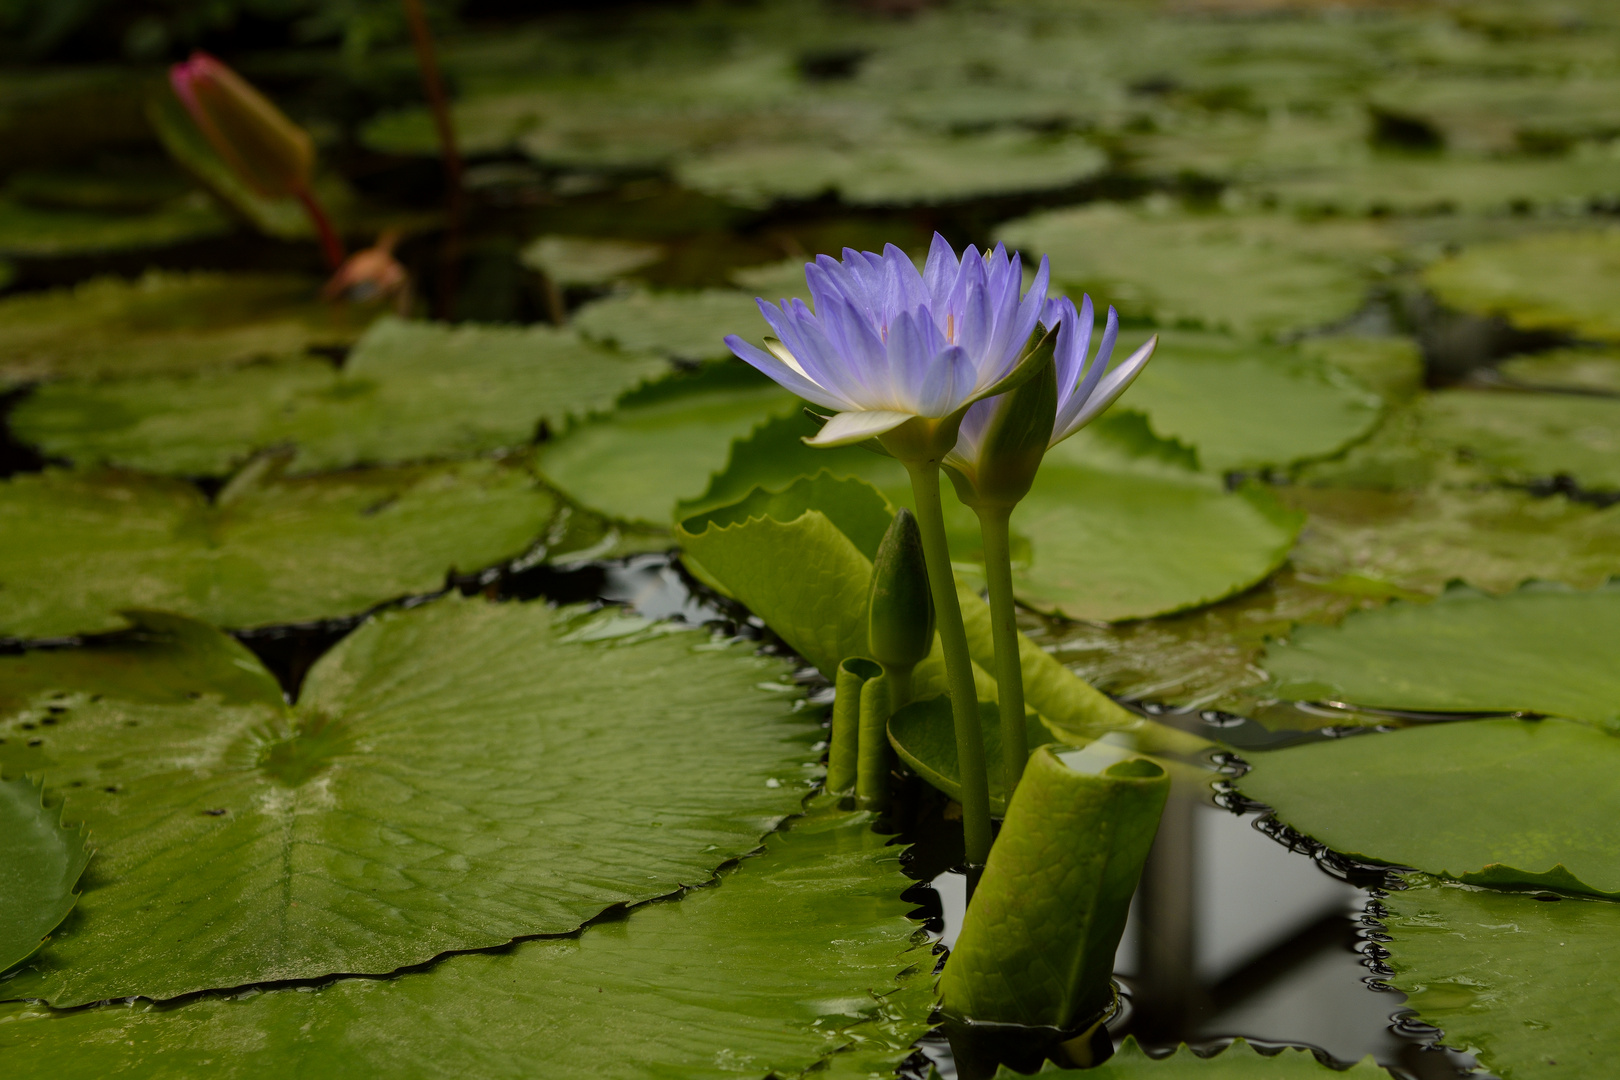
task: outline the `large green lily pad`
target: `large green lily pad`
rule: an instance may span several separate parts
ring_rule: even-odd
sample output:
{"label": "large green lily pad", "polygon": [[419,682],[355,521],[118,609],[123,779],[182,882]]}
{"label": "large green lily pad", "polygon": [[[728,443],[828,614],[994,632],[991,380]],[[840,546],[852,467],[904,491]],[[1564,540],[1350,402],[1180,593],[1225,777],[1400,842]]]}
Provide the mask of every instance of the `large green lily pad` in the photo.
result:
{"label": "large green lily pad", "polygon": [[1620,490],[1620,399],[1585,395],[1516,393],[1459,389],[1437,392],[1426,401],[1423,424],[1426,437],[1462,452],[1471,460],[1507,479],[1519,482],[1567,475],[1583,487],[1605,490]]}
{"label": "large green lily pad", "polygon": [[387,973],[451,950],[492,946],[526,934],[566,934],[612,905],[639,902],[707,879],[717,866],[752,849],[781,816],[796,809],[814,769],[791,696],[757,688],[785,672],[781,663],[710,644],[706,636],[609,613],[590,618],[534,604],[499,604],[452,595],[433,604],[376,616],[316,663],[292,708],[275,693],[248,704],[225,705],[199,680],[197,701],[159,705],[101,698],[93,679],[76,687],[48,734],[18,739],[26,713],[7,722],[0,760],[65,794],[64,816],[88,824],[102,850],[75,919],[5,989],[62,1005],[134,995],[162,999],[211,988],[348,973]]}
{"label": "large green lily pad", "polygon": [[51,257],[87,255],[166,246],[220,235],[229,231],[229,223],[200,192],[184,196],[156,210],[137,213],[117,213],[75,209],[43,208],[0,197],[0,255],[19,257]]}
{"label": "large green lily pad", "polygon": [[[1068,1070],[1049,1067],[1038,1075],[1055,1080],[1329,1080],[1336,1076],[1351,1080],[1384,1080],[1389,1074],[1376,1065],[1370,1056],[1347,1070],[1336,1070],[1322,1064],[1307,1049],[1287,1048],[1276,1054],[1260,1054],[1241,1037],[1211,1057],[1203,1057],[1182,1043],[1168,1058],[1150,1058],[1131,1035],[1127,1037],[1117,1052],[1106,1062],[1087,1070]],[[997,1075],[997,1080],[1017,1080],[1022,1075],[1003,1066]]]}
{"label": "large green lily pad", "polygon": [[1503,718],[1422,725],[1389,733],[1361,735],[1250,755],[1252,769],[1236,783],[1242,792],[1273,807],[1282,821],[1339,852],[1479,884],[1533,886],[1620,897],[1620,844],[1609,824],[1620,807],[1612,776],[1620,765],[1620,740],[1585,724],[1555,719],[1530,721]]}
{"label": "large green lily pad", "polygon": [[1263,662],[1274,678],[1278,696],[1294,699],[1334,699],[1367,706],[1438,711],[1530,711],[1620,726],[1620,675],[1608,661],[1614,642],[1620,641],[1620,585],[1581,592],[1552,586],[1530,586],[1497,599],[1466,589],[1455,589],[1431,604],[1398,603],[1349,618],[1338,628],[1307,628],[1269,649]]}
{"label": "large green lily pad", "polygon": [[1620,574],[1620,507],[1599,508],[1558,495],[1541,497],[1509,488],[1432,486],[1396,490],[1301,485],[1274,489],[1284,503],[1308,514],[1306,526],[1290,557],[1295,568],[1312,579],[1350,588],[1375,589],[1382,584],[1392,591],[1438,595],[1454,580],[1488,592],[1504,594],[1532,580],[1559,582],[1579,588],[1593,588]]}
{"label": "large green lily pad", "polygon": [[1201,468],[1218,473],[1288,465],[1298,461],[1331,456],[1370,432],[1383,413],[1380,399],[1331,366],[1306,357],[1293,350],[1245,342],[1221,335],[1174,332],[1163,335],[1154,357],[1117,407],[1146,414],[1154,434],[1196,448]]}
{"label": "large green lily pad", "polygon": [[1155,213],[1112,204],[1096,205],[1044,212],[1001,226],[997,238],[1032,255],[1049,255],[1054,280],[1072,292],[1088,291],[1099,304],[1113,304],[1124,315],[1145,317],[1167,326],[1190,324],[1254,337],[1333,323],[1355,312],[1363,304],[1375,256],[1389,245],[1375,224],[1360,222],[1307,223],[1285,215]]}
{"label": "large green lily pad", "polygon": [[929,1026],[931,957],[899,895],[911,884],[898,869],[899,852],[865,814],[839,813],[820,801],[788,831],[769,837],[763,853],[722,874],[716,886],[635,908],[625,918],[597,923],[576,936],[525,941],[510,949],[444,958],[429,968],[385,980],[341,979],[323,985],[198,999],[176,1007],[123,1003],[64,1013],[29,1004],[0,1007],[0,1050],[17,1080],[147,1075],[202,1066],[224,1078],[334,1071],[423,1078],[450,1073],[498,1078],[588,1076],[637,1080],[645,1076],[818,1075],[851,1079],[891,1073]]}
{"label": "large green lily pad", "polygon": [[577,502],[619,520],[667,526],[678,500],[696,498],[724,466],[733,442],[767,418],[796,412],[800,407],[797,399],[738,360],[710,366],[698,372],[677,375],[625,396],[615,413],[592,420],[540,448],[537,465],[546,478]]}
{"label": "large green lily pad", "polygon": [[1614,291],[1620,281],[1620,229],[1548,232],[1498,244],[1483,244],[1432,264],[1424,272],[1423,281],[1446,306],[1483,315],[1500,315],[1522,328],[1567,331],[1582,337],[1610,340],[1620,339],[1620,316],[1613,303]]}
{"label": "large green lily pad", "polygon": [[181,475],[217,475],[230,472],[259,450],[288,444],[295,448],[292,468],[302,471],[469,455],[531,442],[542,427],[563,431],[573,420],[610,409],[621,393],[669,371],[667,363],[654,357],[627,355],[589,344],[573,333],[552,328],[458,327],[404,321],[390,316],[381,320],[358,342],[341,372],[313,358],[227,371],[99,383],[61,383],[40,388],[14,411],[11,424],[19,436],[59,458]]}
{"label": "large green lily pad", "polygon": [[99,277],[69,289],[23,294],[0,300],[0,384],[67,377],[115,378],[164,372],[187,372],[230,366],[270,357],[295,356],[314,346],[346,346],[360,335],[376,313],[370,308],[324,305],[315,300],[318,282],[288,275],[149,272],[135,281]]}
{"label": "large green lily pad", "polygon": [[1609,1019],[1620,1002],[1610,973],[1620,960],[1620,904],[1596,900],[1528,896],[1418,878],[1382,901],[1393,976],[1387,980],[1406,995],[1418,1018],[1443,1030],[1443,1044],[1474,1053],[1483,1067],[1506,1080],[1523,1080],[1552,1075],[1578,1080],[1599,1080],[1610,1075],[1620,1039]]}
{"label": "large green lily pad", "polygon": [[478,460],[455,464],[352,471],[315,477],[282,478],[275,475],[276,459],[266,459],[237,477],[211,502],[189,483],[109,470],[73,471],[55,469],[14,477],[0,486],[0,515],[8,524],[0,539],[0,586],[7,598],[0,620],[0,635],[34,638],[121,629],[120,610],[133,607],[163,608],[234,628],[358,614],[385,600],[442,589],[448,570],[471,571],[523,553],[542,532],[557,505],[527,470],[513,463]]}
{"label": "large green lily pad", "polygon": [[593,301],[577,311],[572,324],[585,336],[629,350],[655,353],[690,362],[725,359],[732,355],[722,339],[729,334],[739,334],[752,340],[758,338],[767,328],[752,295],[732,290],[713,289],[690,292],[630,292]]}
{"label": "large green lily pad", "polygon": [[83,830],[63,825],[59,808],[46,808],[41,786],[31,779],[0,779],[0,828],[8,839],[0,853],[0,972],[6,971],[37,951],[43,939],[65,919],[79,897],[74,888],[92,854]]}

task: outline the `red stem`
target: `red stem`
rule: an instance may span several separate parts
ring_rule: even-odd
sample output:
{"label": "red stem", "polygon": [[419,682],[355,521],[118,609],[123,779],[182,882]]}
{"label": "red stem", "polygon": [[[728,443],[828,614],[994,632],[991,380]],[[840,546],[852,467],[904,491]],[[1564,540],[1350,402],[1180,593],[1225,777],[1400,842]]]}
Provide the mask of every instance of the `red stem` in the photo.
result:
{"label": "red stem", "polygon": [[345,247],[327,215],[310,190],[306,187],[297,190],[295,194],[317,230],[329,270],[336,272],[342,265],[346,256]]}
{"label": "red stem", "polygon": [[437,317],[450,320],[457,286],[456,280],[460,254],[463,211],[462,163],[457,147],[454,129],[430,30],[421,0],[402,0],[417,57],[425,93],[438,137],[445,176],[447,208],[447,228],[442,247]]}

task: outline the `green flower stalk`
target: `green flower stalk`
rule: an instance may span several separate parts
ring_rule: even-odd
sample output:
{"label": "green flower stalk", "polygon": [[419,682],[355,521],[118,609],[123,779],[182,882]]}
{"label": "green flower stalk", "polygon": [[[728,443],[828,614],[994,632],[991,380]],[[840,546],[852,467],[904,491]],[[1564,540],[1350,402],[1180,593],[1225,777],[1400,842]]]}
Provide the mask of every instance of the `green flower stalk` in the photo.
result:
{"label": "green flower stalk", "polygon": [[975,510],[980,521],[990,605],[998,690],[1005,790],[1010,794],[1016,790],[1029,755],[1025,737],[1025,708],[1010,560],[1010,514],[1030,490],[1045,453],[1099,415],[1122,394],[1153,355],[1156,337],[1104,376],[1117,338],[1118,316],[1111,307],[1096,356],[1087,360],[1094,321],[1092,302],[1087,295],[1078,311],[1066,296],[1050,302],[1042,321],[1056,332],[1048,334],[1044,344],[1052,361],[1017,389],[971,406],[960,427],[957,444],[942,462],[962,502]]}
{"label": "green flower stalk", "polygon": [[1069,1029],[1098,1019],[1113,1006],[1112,966],[1131,902],[1169,794],[1170,778],[1159,765],[1115,744],[1101,740],[1077,751],[1044,746],[1031,757],[1024,779],[1011,801],[1003,828],[939,982],[939,994],[947,1013],[972,1021]]}

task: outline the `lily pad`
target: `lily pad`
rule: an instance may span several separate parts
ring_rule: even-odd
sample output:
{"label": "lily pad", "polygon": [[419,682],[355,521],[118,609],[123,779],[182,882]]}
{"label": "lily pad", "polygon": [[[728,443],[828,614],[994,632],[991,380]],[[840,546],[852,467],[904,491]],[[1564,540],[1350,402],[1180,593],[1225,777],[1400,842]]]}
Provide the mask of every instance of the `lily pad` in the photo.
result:
{"label": "lily pad", "polygon": [[1510,358],[1496,365],[1498,373],[1511,383],[1532,389],[1555,390],[1620,395],[1620,356],[1611,351],[1566,349]]}
{"label": "lily pad", "polygon": [[1145,413],[1155,434],[1195,448],[1201,468],[1218,473],[1282,466],[1309,459],[1328,457],[1369,434],[1382,416],[1382,401],[1335,368],[1293,350],[1239,341],[1223,335],[1174,332],[1163,335],[1152,361],[1134,383],[1118,408]]}
{"label": "lily pad", "polygon": [[763,420],[797,411],[801,407],[794,397],[738,360],[671,377],[625,396],[614,413],[583,424],[539,449],[538,467],[548,480],[580,504],[621,520],[667,526],[677,501],[701,495],[711,476],[723,468],[734,440],[754,429]]}
{"label": "lily pad", "polygon": [[[960,771],[950,699],[942,696],[915,702],[898,711],[889,721],[888,735],[891,745],[902,760],[931,785],[954,799],[960,800]],[[985,745],[985,763],[989,781],[991,811],[998,816],[1006,811],[1006,793],[1003,788],[1000,722],[998,706],[991,702],[980,702],[981,728]],[[1030,750],[1054,741],[1053,734],[1034,712],[1026,713],[1026,743]]]}
{"label": "lily pad", "polygon": [[389,599],[441,589],[451,568],[469,571],[521,554],[539,536],[555,511],[556,501],[518,464],[478,460],[449,465],[360,470],[315,477],[285,478],[275,475],[276,459],[267,459],[233,480],[212,503],[189,483],[109,470],[74,471],[54,469],[16,476],[0,485],[0,515],[9,525],[0,538],[0,587],[8,598],[0,618],[0,635],[35,638],[121,629],[125,621],[116,613],[130,607],[163,608],[234,628],[353,615]]}
{"label": "lily pad", "polygon": [[1097,176],[1107,168],[1107,155],[1085,139],[1070,135],[1037,135],[1010,130],[971,135],[947,136],[899,129],[864,138],[852,145],[810,141],[751,143],[688,157],[677,163],[674,174],[681,184],[747,206],[765,206],[777,200],[808,200],[833,192],[845,203],[860,205],[902,205],[944,203],[1068,187]]}
{"label": "lily pad", "polygon": [[[1384,1080],[1388,1075],[1369,1056],[1347,1070],[1336,1070],[1320,1063],[1308,1049],[1286,1048],[1279,1053],[1260,1053],[1240,1037],[1215,1054],[1205,1057],[1183,1044],[1167,1057],[1149,1057],[1132,1036],[1127,1036],[1117,1052],[1103,1064],[1084,1070],[1047,1068],[1038,1075],[1055,1080],[1230,1080],[1329,1080],[1336,1076],[1351,1080]],[[1016,1080],[1022,1075],[1003,1066],[997,1075],[997,1080]]]}
{"label": "lily pad", "polygon": [[1620,841],[1608,825],[1620,808],[1612,778],[1620,763],[1620,740],[1584,724],[1555,719],[1532,721],[1503,718],[1422,725],[1390,733],[1368,734],[1250,755],[1252,769],[1236,783],[1242,792],[1273,807],[1282,821],[1338,852],[1483,885],[1538,886],[1620,897]]}
{"label": "lily pad", "polygon": [[167,246],[229,233],[230,224],[200,192],[180,197],[154,211],[124,214],[73,209],[43,208],[0,197],[0,255],[35,258],[88,255]]}
{"label": "lily pad", "polygon": [[1547,1075],[1549,1069],[1571,1080],[1600,1080],[1609,1074],[1620,1040],[1608,1019],[1616,1005],[1614,986],[1608,974],[1620,960],[1620,904],[1569,897],[1534,897],[1418,878],[1382,901],[1392,975],[1387,981],[1408,996],[1407,1005],[1421,1020],[1442,1029],[1444,1044],[1473,1053],[1484,1067],[1505,1080],[1518,1080]]}
{"label": "lily pad", "polygon": [[12,412],[12,429],[53,457],[183,476],[226,474],[263,448],[290,445],[296,449],[291,468],[301,471],[471,455],[530,442],[543,427],[563,431],[572,420],[610,409],[621,393],[670,370],[663,360],[608,351],[550,327],[511,328],[414,323],[387,316],[358,342],[342,372],[312,358],[221,372],[98,383],[59,383],[40,388]]}
{"label": "lily pad", "polygon": [[1498,159],[1459,156],[1421,157],[1370,154],[1317,169],[1279,170],[1278,174],[1244,183],[1244,190],[1260,197],[1313,212],[1358,214],[1373,213],[1500,212],[1547,206],[1585,206],[1589,201],[1614,198],[1620,191],[1612,160],[1596,154],[1586,158]]}
{"label": "lily pad", "polygon": [[123,1003],[64,1013],[33,1005],[0,1006],[0,1047],[16,1080],[135,1076],[193,1067],[202,1059],[218,1077],[258,1077],[268,1069],[295,1073],[319,1061],[319,1070],[414,1077],[451,1073],[502,1079],[549,1075],[636,1080],[648,1076],[752,1075],[861,1077],[891,1073],[929,1026],[931,957],[899,895],[911,884],[898,868],[900,850],[873,829],[870,814],[840,814],[820,801],[789,830],[769,837],[763,852],[721,875],[718,885],[636,908],[625,918],[592,925],[576,936],[525,941],[507,950],[447,957],[428,968],[385,980],[349,979],[243,995],[207,996],[176,1007]]}
{"label": "lily pad", "polygon": [[1586,489],[1620,491],[1620,400],[1604,397],[1456,389],[1433,393],[1424,405],[1423,432],[1430,439],[1463,452],[1467,457],[1506,479],[1518,482],[1567,476]]}
{"label": "lily pad", "polygon": [[559,286],[582,285],[601,285],[657,262],[665,256],[665,249],[659,245],[620,240],[551,235],[538,237],[524,248],[520,257],[524,264],[541,271]]}
{"label": "lily pad", "polygon": [[1309,337],[1298,342],[1300,351],[1351,375],[1359,382],[1387,401],[1403,401],[1420,393],[1424,387],[1425,367],[1419,344],[1411,338],[1393,336],[1346,334]]}
{"label": "lily pad", "polygon": [[1620,229],[1547,232],[1497,244],[1482,244],[1428,266],[1422,280],[1441,302],[1455,309],[1483,315],[1500,315],[1523,329],[1566,331],[1585,338],[1620,340],[1620,314],[1613,303],[1614,290],[1620,279]]}
{"label": "lily pad", "polygon": [[1523,491],[1496,487],[1455,487],[1435,485],[1417,489],[1382,489],[1297,485],[1274,489],[1282,503],[1308,514],[1307,524],[1290,557],[1295,568],[1310,579],[1342,588],[1375,590],[1380,583],[1393,593],[1438,595],[1455,580],[1490,593],[1506,593],[1531,580],[1559,582],[1579,588],[1593,588],[1620,574],[1620,506],[1602,509],[1558,495],[1538,497]]}
{"label": "lily pad", "polygon": [[1353,314],[1364,302],[1377,255],[1388,248],[1389,241],[1373,224],[1361,222],[1307,223],[1285,215],[1160,213],[1111,204],[1096,205],[1044,212],[1002,225],[996,238],[1029,254],[1050,256],[1054,280],[1075,293],[1087,290],[1099,303],[1115,305],[1123,315],[1147,318],[1167,327],[1189,324],[1253,337],[1329,324]]}
{"label": "lily pad", "polygon": [[43,939],[61,924],[79,898],[74,889],[92,853],[82,829],[70,828],[61,822],[60,809],[47,809],[42,787],[32,779],[0,779],[0,828],[8,839],[0,858],[0,973],[18,964],[40,949]]}
{"label": "lily pad", "polygon": [[322,304],[315,299],[319,282],[286,275],[151,272],[134,281],[99,277],[71,288],[11,296],[0,302],[0,384],[69,377],[97,379],[171,372],[190,372],[237,365],[264,358],[300,355],[311,347],[347,345],[359,337],[376,313],[370,309]]}
{"label": "lily pad", "polygon": [[612,905],[638,902],[705,881],[717,866],[752,849],[781,816],[796,810],[809,776],[805,724],[792,718],[792,696],[762,693],[758,685],[784,673],[783,664],[613,613],[587,617],[534,604],[499,604],[452,595],[433,604],[376,616],[316,663],[291,708],[276,695],[240,706],[223,705],[200,679],[198,701],[158,706],[97,697],[94,680],[72,687],[66,710],[43,738],[17,739],[23,717],[7,721],[0,760],[65,794],[64,815],[88,823],[102,851],[74,921],[7,986],[7,993],[66,1005],[133,995],[159,999],[256,982],[393,971],[451,950],[493,946],[527,934],[567,934]]}
{"label": "lily pad", "polygon": [[723,339],[730,333],[756,338],[765,326],[753,297],[738,291],[712,289],[692,292],[632,292],[597,300],[583,306],[573,317],[572,324],[587,337],[633,351],[656,353],[680,360],[692,362],[730,358],[731,354]]}
{"label": "lily pad", "polygon": [[1454,589],[1431,604],[1396,603],[1379,610],[1357,614],[1336,628],[1306,628],[1268,650],[1264,663],[1276,682],[1277,695],[1291,699],[1333,699],[1367,706],[1428,711],[1489,712],[1527,711],[1620,726],[1620,675],[1608,661],[1614,641],[1620,640],[1620,585],[1582,592],[1551,586],[1531,586],[1494,599],[1467,589]]}

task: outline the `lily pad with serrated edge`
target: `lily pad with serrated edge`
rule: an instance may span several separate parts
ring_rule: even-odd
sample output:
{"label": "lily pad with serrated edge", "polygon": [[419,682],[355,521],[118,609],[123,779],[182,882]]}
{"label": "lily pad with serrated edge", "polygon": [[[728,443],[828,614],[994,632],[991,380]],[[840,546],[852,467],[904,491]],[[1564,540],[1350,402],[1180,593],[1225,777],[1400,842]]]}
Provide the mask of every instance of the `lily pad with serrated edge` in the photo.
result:
{"label": "lily pad with serrated edge", "polygon": [[7,839],[0,851],[0,972],[4,972],[31,956],[67,916],[80,896],[74,889],[92,854],[83,829],[70,827],[62,821],[60,808],[47,808],[43,791],[38,782],[22,778],[0,779],[0,831]]}
{"label": "lily pad with serrated edge", "polygon": [[226,626],[243,627],[355,615],[389,599],[441,590],[451,570],[471,571],[523,553],[542,533],[557,503],[520,464],[478,460],[446,465],[360,470],[297,479],[276,476],[277,458],[265,458],[239,475],[211,502],[189,483],[112,470],[56,470],[18,475],[0,485],[0,517],[9,523],[0,537],[0,588],[9,599],[0,614],[0,635],[38,638],[121,629],[127,607],[163,608]]}
{"label": "lily pad with serrated edge", "polygon": [[622,354],[547,326],[521,328],[443,325],[411,322],[384,317],[356,344],[341,372],[322,360],[300,359],[233,370],[100,383],[66,382],[40,388],[12,412],[12,429],[53,456],[81,463],[108,464],[174,475],[218,475],[231,472],[259,450],[286,445],[293,448],[292,469],[301,472],[479,454],[531,442],[542,428],[560,434],[576,419],[609,410],[621,394],[669,371],[668,363],[655,357]]}
{"label": "lily pad with serrated edge", "polygon": [[753,339],[763,325],[754,297],[740,291],[711,289],[689,292],[633,292],[592,301],[576,311],[571,324],[587,337],[631,351],[654,353],[690,362],[728,359],[732,356],[723,339],[731,333]]}
{"label": "lily pad with serrated edge", "polygon": [[200,678],[195,701],[153,704],[98,695],[94,678],[72,687],[49,731],[26,743],[15,736],[27,713],[5,720],[0,764],[35,775],[65,796],[64,813],[90,825],[102,852],[74,919],[6,987],[7,994],[66,1005],[133,995],[163,999],[207,989],[342,973],[387,973],[448,951],[497,945],[522,935],[569,933],[613,905],[640,902],[707,879],[717,866],[752,849],[782,816],[795,810],[815,769],[791,696],[759,689],[786,672],[781,663],[710,642],[706,635],[609,613],[589,617],[535,603],[495,603],[452,595],[433,604],[376,616],[315,663],[292,707],[273,692],[249,703],[225,705]]}

